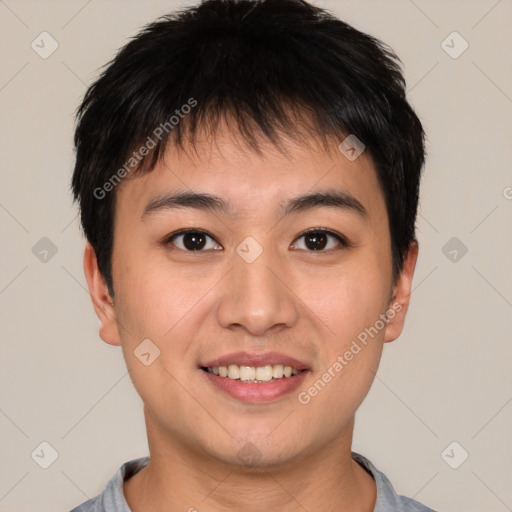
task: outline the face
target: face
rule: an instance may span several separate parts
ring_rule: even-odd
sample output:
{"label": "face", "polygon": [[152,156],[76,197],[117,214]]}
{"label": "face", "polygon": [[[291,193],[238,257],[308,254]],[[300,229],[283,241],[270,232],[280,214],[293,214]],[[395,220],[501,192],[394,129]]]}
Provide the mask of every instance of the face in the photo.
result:
{"label": "face", "polygon": [[[410,255],[396,284],[392,282],[391,244],[385,202],[372,163],[364,154],[350,162],[334,143],[332,152],[287,142],[287,157],[268,143],[261,156],[235,143],[225,126],[216,135],[216,145],[203,140],[197,155],[173,151],[150,173],[125,180],[117,189],[112,266],[116,308],[112,308],[90,247],[86,248],[85,271],[102,325],[100,335],[108,343],[121,345],[131,378],[144,403],[150,444],[159,442],[231,464],[269,466],[303,458],[342,440],[350,441],[353,416],[369,389],[381,356],[383,342],[395,339],[401,331],[415,262],[415,250]],[[177,201],[175,196],[185,193],[209,196],[200,198]]]}

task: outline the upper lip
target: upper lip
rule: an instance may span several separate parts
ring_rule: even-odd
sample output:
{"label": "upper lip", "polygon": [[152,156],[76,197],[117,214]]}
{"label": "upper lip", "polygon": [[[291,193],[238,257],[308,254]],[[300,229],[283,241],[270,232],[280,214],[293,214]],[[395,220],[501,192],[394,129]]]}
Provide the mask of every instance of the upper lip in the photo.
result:
{"label": "upper lip", "polygon": [[227,366],[231,364],[236,364],[240,366],[262,367],[268,365],[276,365],[281,364],[284,366],[289,366],[298,370],[305,370],[309,369],[307,364],[297,359],[281,353],[275,352],[269,352],[256,354],[252,354],[248,352],[236,352],[208,361],[203,364],[200,364],[200,367],[212,367]]}

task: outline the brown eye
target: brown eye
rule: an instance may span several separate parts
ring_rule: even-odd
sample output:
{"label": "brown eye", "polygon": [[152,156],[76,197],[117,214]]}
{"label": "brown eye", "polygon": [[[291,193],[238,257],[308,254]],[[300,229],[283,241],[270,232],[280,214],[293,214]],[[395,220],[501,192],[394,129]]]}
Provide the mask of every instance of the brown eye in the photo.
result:
{"label": "brown eye", "polygon": [[213,238],[205,232],[200,230],[185,230],[174,234],[166,240],[165,244],[173,244],[182,250],[191,252],[192,251],[219,250],[218,247],[222,248],[218,244],[209,242],[210,240],[215,242]]}
{"label": "brown eye", "polygon": [[293,243],[293,247],[298,249],[310,251],[318,251],[325,252],[332,249],[346,247],[348,244],[344,238],[330,231],[322,230],[312,230],[305,233],[298,237],[297,240],[304,239],[302,244]]}

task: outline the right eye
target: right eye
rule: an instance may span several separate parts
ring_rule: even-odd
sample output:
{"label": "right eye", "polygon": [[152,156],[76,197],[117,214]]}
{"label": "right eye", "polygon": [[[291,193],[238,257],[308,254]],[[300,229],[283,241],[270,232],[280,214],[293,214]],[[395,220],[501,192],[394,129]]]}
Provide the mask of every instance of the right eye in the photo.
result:
{"label": "right eye", "polygon": [[[182,230],[171,235],[164,240],[164,245],[172,244],[176,246],[181,250],[188,252],[203,252],[206,250],[222,250],[221,246],[217,244],[218,249],[214,246],[206,247],[208,244],[208,239],[215,241],[215,239],[205,231],[196,229],[188,229],[186,230]],[[178,244],[177,240],[181,240]]]}

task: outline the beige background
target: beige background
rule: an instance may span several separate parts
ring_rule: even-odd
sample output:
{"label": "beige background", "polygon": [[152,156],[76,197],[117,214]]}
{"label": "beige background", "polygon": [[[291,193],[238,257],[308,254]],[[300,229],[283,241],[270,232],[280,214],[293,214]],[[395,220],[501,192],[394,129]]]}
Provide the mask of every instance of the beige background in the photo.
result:
{"label": "beige background", "polygon": [[[377,379],[357,416],[354,449],[370,458],[391,480],[397,491],[444,511],[512,511],[512,427],[511,321],[512,317],[512,143],[512,1],[318,0],[316,5],[326,6],[351,24],[388,42],[403,59],[410,97],[428,133],[429,157],[424,177],[418,231],[421,249],[408,323],[401,339],[386,347]],[[1,408],[2,471],[0,486],[0,511],[63,512],[99,493],[122,462],[148,453],[141,404],[127,375],[120,348],[105,345],[98,337],[98,323],[91,306],[82,269],[83,243],[69,189],[72,165],[73,112],[98,70],[144,24],[186,2],[166,1],[0,0],[0,52],[1,165],[0,216],[3,244],[0,256],[0,310],[2,315]],[[59,43],[56,51],[44,60],[31,47],[31,42],[45,30]],[[469,48],[455,60],[440,45],[455,30],[469,43]],[[450,261],[441,249],[455,236],[469,249],[457,262]],[[43,263],[31,250],[43,236],[51,240],[58,252]],[[52,451],[38,446],[46,440],[59,455],[47,470],[38,466]],[[462,40],[448,38],[452,53],[461,48]],[[453,440],[459,444],[443,458],[441,454]],[[457,470],[449,467],[461,462],[464,449],[470,456]]]}

